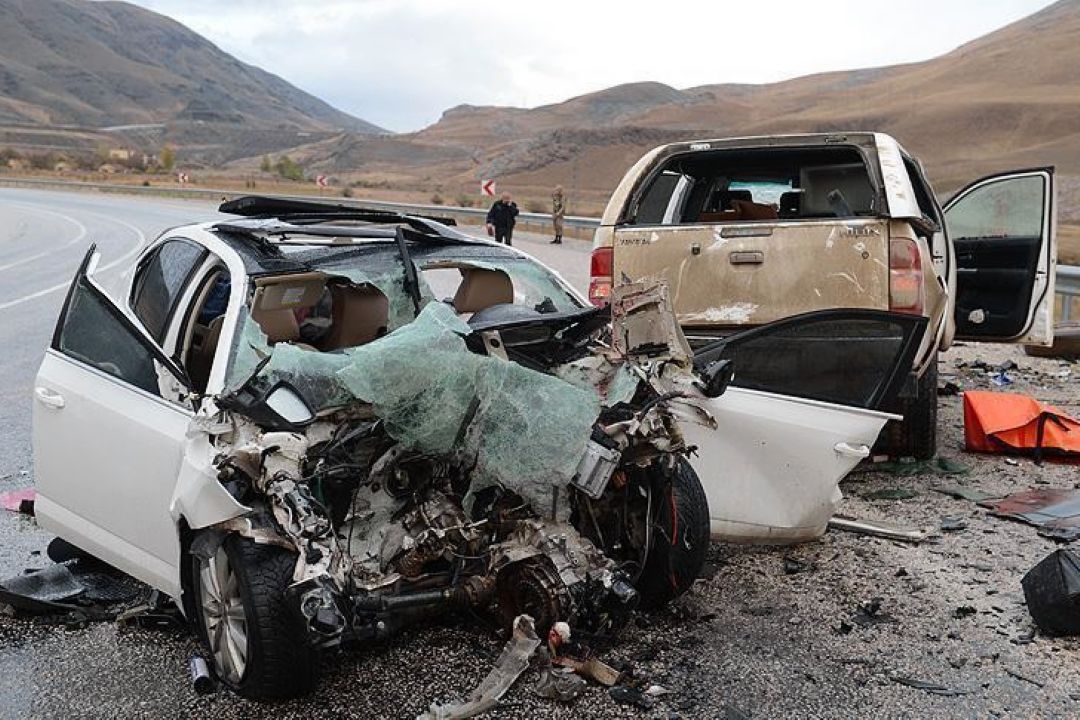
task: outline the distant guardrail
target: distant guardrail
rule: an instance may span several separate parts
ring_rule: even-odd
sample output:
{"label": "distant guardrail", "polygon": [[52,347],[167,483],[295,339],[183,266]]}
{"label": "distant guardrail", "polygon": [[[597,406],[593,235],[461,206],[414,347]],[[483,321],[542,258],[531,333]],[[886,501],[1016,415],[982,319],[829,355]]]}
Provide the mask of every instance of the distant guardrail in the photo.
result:
{"label": "distant guardrail", "polygon": [[1055,277],[1055,293],[1061,296],[1061,307],[1055,319],[1059,322],[1069,322],[1072,318],[1072,307],[1080,296],[1080,266],[1074,266],[1058,265]]}
{"label": "distant guardrail", "polygon": [[[51,187],[156,196],[165,196],[216,199],[237,197],[249,194],[259,194],[257,190],[245,191],[204,188],[131,185],[0,176],[0,186],[19,187]],[[269,193],[276,197],[308,201],[322,201],[364,208],[447,216],[475,221],[471,224],[483,224],[488,208],[473,208],[445,205],[405,203],[370,199],[320,195],[288,195],[276,193]],[[599,219],[579,216],[566,216],[565,223],[566,227],[592,231],[599,226]],[[518,216],[519,223],[551,227],[551,214],[522,212]]]}
{"label": "distant guardrail", "polygon": [[[245,191],[202,188],[126,185],[0,176],[0,186],[20,187],[55,187],[63,189],[77,189],[145,195],[202,198],[217,200],[251,194]],[[416,204],[357,198],[334,197],[322,195],[282,195],[271,193],[277,197],[299,200],[332,202],[355,207],[448,216],[473,224],[482,225],[487,212],[486,208],[468,208],[448,205]],[[1080,297],[1080,266],[1059,265],[1055,277],[1056,293],[1060,296],[1061,304],[1056,320],[1060,322],[1071,321],[1074,302]],[[599,218],[569,216],[565,218],[566,226],[577,231],[579,237],[587,238],[600,224]],[[551,214],[522,212],[518,218],[520,224],[549,230],[551,226]]]}

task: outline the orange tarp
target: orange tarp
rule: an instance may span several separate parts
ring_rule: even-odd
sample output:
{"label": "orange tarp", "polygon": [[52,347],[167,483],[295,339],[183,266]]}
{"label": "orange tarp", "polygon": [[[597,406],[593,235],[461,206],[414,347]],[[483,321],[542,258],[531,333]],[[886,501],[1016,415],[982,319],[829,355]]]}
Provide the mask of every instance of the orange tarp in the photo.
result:
{"label": "orange tarp", "polygon": [[1037,458],[1059,456],[1080,459],[1080,421],[1067,415],[1057,408],[1023,395],[982,391],[966,391],[964,395],[964,423],[966,447],[969,451],[993,453],[1015,453],[1034,454]]}

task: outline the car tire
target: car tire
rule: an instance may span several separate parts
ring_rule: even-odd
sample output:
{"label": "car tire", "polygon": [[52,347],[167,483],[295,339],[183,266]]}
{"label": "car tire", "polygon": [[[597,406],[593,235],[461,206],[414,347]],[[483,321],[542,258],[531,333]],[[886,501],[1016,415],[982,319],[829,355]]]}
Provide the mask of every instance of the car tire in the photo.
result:
{"label": "car tire", "polygon": [[697,578],[704,563],[710,540],[710,525],[708,504],[704,489],[695,471],[685,459],[680,459],[672,475],[672,479],[654,512],[653,527],[654,539],[642,572],[636,584],[642,609],[658,609],[686,592]]}
{"label": "car tire", "polygon": [[907,398],[900,398],[897,402],[895,410],[905,418],[900,422],[890,422],[885,431],[882,450],[894,458],[910,457],[919,460],[928,460],[934,458],[937,450],[938,368],[938,356],[935,351],[926,370],[917,382],[915,396]]}
{"label": "car tire", "polygon": [[191,555],[195,622],[201,640],[208,652],[220,681],[243,697],[260,700],[293,698],[313,691],[318,679],[318,651],[310,645],[302,618],[288,603],[286,596],[296,565],[296,554],[279,547],[259,544],[231,533],[208,559]]}

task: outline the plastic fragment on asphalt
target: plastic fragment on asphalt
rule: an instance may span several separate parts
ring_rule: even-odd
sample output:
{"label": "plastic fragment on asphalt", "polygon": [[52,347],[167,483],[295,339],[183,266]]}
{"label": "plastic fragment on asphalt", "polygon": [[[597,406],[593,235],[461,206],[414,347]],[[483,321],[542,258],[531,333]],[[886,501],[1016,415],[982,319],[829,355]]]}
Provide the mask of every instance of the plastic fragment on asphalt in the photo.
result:
{"label": "plastic fragment on asphalt", "polygon": [[900,527],[877,521],[867,521],[836,515],[828,521],[828,527],[831,529],[879,537],[897,541],[917,543],[925,539],[926,533],[917,529]]}
{"label": "plastic fragment on asphalt", "polygon": [[1047,556],[1026,574],[1021,581],[1028,609],[1037,626],[1043,631],[1051,635],[1080,635],[1080,556],[1068,549],[1060,549]]}
{"label": "plastic fragment on asphalt", "polygon": [[15,490],[0,493],[0,508],[8,511],[25,514],[33,515],[34,502],[36,498],[36,491],[34,487]]}
{"label": "plastic fragment on asphalt", "polygon": [[462,703],[451,703],[444,705],[432,704],[429,711],[418,716],[416,720],[458,720],[474,717],[496,707],[501,699],[527,667],[532,656],[541,643],[536,632],[533,619],[527,615],[520,615],[514,619],[512,636],[505,645],[493,668],[476,689],[470,694],[469,699]]}
{"label": "plastic fragment on asphalt", "polygon": [[553,666],[547,650],[541,649],[541,653],[544,659],[540,677],[532,691],[539,697],[565,702],[569,702],[577,698],[584,691],[586,684],[585,679],[577,674],[570,668]]}
{"label": "plastic fragment on asphalt", "polygon": [[603,686],[610,687],[616,684],[621,676],[621,673],[597,658],[591,656],[584,660],[566,656],[558,656],[553,659],[554,664],[569,668],[578,674]]}
{"label": "plastic fragment on asphalt", "polygon": [[957,486],[945,486],[932,489],[936,492],[941,493],[957,499],[962,499],[977,503],[1002,497],[1002,493],[991,493],[974,488],[968,488]]}
{"label": "plastic fragment on asphalt", "polygon": [[981,501],[980,505],[987,508],[996,516],[1020,521],[1038,527],[1038,535],[1065,542],[1080,539],[1080,491],[1071,489],[1047,488],[1026,490],[1001,499]]}

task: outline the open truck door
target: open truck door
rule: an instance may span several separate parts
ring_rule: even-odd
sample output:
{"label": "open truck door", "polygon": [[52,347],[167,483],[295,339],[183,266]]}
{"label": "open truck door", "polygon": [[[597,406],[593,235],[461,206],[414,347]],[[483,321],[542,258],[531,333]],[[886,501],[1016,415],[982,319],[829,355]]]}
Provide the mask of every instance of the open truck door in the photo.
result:
{"label": "open truck door", "polygon": [[926,317],[863,309],[842,309],[810,312],[737,334],[697,350],[695,363],[700,369],[717,360],[733,360],[734,377],[726,393],[704,403],[717,422],[717,430],[687,423],[682,427],[688,443],[698,446],[692,461],[708,497],[711,532],[714,539],[753,542],[796,542],[821,536],[840,499],[839,482],[867,456],[885,422],[899,417],[883,411],[895,397],[909,371],[927,325]]}
{"label": "open truck door", "polygon": [[1047,345],[1053,343],[1053,307],[1056,246],[1054,168],[1040,168],[992,175],[973,182],[956,194],[944,207],[946,228],[957,258],[955,298],[956,339]]}

